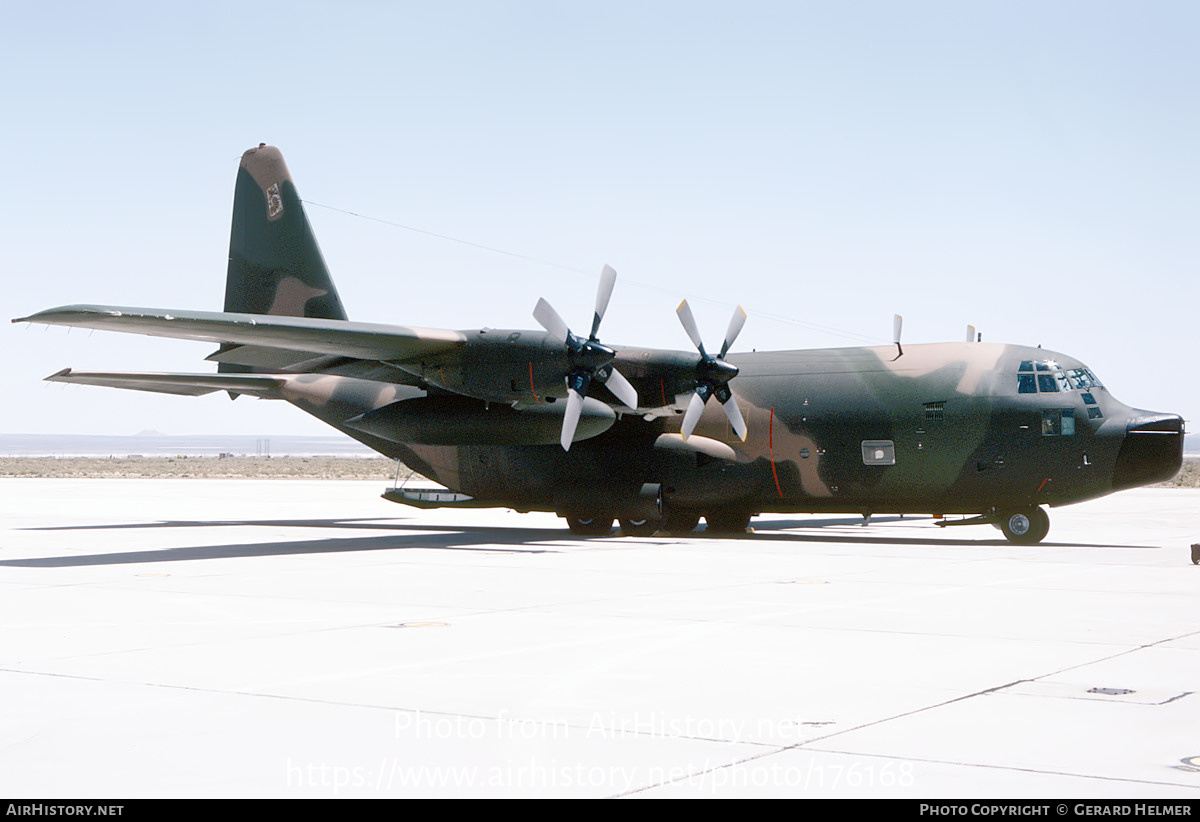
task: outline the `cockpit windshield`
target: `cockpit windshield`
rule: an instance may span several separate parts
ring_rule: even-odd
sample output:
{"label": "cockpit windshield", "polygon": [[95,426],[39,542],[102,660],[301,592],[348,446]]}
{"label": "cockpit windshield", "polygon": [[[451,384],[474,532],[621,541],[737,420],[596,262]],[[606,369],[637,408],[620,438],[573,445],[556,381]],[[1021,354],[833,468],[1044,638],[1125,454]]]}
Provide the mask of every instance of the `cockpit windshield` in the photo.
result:
{"label": "cockpit windshield", "polygon": [[1018,392],[1023,394],[1040,393],[1057,393],[1075,390],[1088,391],[1103,387],[1088,368],[1063,369],[1053,360],[1036,361],[1027,360],[1021,362],[1018,371]]}

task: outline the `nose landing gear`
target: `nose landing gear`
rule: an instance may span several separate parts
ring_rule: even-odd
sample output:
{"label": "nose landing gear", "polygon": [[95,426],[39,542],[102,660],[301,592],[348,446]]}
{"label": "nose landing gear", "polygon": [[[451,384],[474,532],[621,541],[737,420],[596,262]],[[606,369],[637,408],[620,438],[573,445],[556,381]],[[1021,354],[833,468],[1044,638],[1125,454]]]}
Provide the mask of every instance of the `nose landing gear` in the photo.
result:
{"label": "nose landing gear", "polygon": [[1007,540],[1017,545],[1031,545],[1039,543],[1047,534],[1049,529],[1049,518],[1044,509],[1034,506],[1028,508],[1024,508],[1000,512],[995,522],[1002,532]]}

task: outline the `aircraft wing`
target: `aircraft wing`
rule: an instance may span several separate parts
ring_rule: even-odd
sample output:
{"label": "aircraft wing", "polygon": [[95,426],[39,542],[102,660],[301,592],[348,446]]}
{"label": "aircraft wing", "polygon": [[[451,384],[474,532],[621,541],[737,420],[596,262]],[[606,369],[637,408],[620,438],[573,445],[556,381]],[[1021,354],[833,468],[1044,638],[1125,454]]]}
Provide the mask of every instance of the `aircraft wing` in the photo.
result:
{"label": "aircraft wing", "polygon": [[174,373],[102,372],[80,372],[67,368],[46,378],[46,381],[111,387],[188,396],[200,396],[219,391],[225,391],[268,399],[281,398],[282,378],[249,374],[196,374]]}
{"label": "aircraft wing", "polygon": [[[279,383],[263,374],[327,374],[396,384],[433,385],[461,395],[497,402],[541,402],[548,396],[566,396],[565,380],[572,367],[568,346],[545,333],[483,330],[475,333],[306,317],[92,305],[71,305],[49,309],[14,320],[212,342],[221,346],[208,360],[253,369],[252,373],[221,372],[209,375],[61,371],[49,380],[196,396],[220,390],[256,396],[277,396]],[[699,377],[695,353],[622,347],[612,364],[636,389],[642,412],[674,407],[681,396],[695,391]],[[602,400],[620,408],[619,399],[601,391]]]}
{"label": "aircraft wing", "polygon": [[465,344],[467,336],[459,331],[432,329],[299,317],[218,312],[182,311],[116,306],[72,305],[45,310],[12,322],[32,322],[125,332],[172,338],[227,343],[302,352],[309,354],[386,362],[398,362],[445,353]]}

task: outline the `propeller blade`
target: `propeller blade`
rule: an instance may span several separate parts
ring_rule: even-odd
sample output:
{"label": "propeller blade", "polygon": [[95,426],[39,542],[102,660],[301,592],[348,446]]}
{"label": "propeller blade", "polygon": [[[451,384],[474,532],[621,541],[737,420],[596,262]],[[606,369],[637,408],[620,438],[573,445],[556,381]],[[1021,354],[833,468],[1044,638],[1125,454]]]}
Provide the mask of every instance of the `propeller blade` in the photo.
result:
{"label": "propeller blade", "polygon": [[746,314],[744,310],[741,306],[737,306],[730,321],[720,353],[718,358],[724,358],[730,348],[740,333],[746,321]]}
{"label": "propeller blade", "polygon": [[744,442],[747,437],[747,428],[735,398],[731,396],[723,405],[725,412],[734,431],[738,436],[740,440]]}
{"label": "propeller blade", "polygon": [[901,315],[898,314],[894,315],[893,336],[893,343],[899,345],[901,337],[902,324],[903,320]]}
{"label": "propeller blade", "polygon": [[583,396],[572,387],[568,392],[567,404],[564,416],[563,425],[560,441],[564,451],[569,451],[581,415]]}
{"label": "propeller blade", "polygon": [[967,325],[966,332],[966,342],[976,342],[976,328],[972,325]]}
{"label": "propeller blade", "polygon": [[700,351],[702,356],[706,356],[700,334],[692,312],[685,298],[681,303],[677,309],[677,314],[686,332],[693,343]]}
{"label": "propeller blade", "polygon": [[569,340],[569,328],[565,322],[550,304],[544,298],[540,298],[533,312],[533,316],[538,323],[554,337],[560,339],[565,343]]}
{"label": "propeller blade", "polygon": [[602,270],[596,301],[593,323],[591,328],[590,339],[596,340],[599,327],[605,313],[615,285],[616,273],[610,266],[605,265]]}
{"label": "propeller blade", "polygon": [[693,393],[681,427],[681,434],[685,440],[692,434],[703,412],[705,404],[705,399],[698,393]]}
{"label": "propeller blade", "polygon": [[638,406],[638,395],[636,390],[621,373],[614,368],[610,368],[608,375],[602,380],[610,392],[627,407],[636,410]]}

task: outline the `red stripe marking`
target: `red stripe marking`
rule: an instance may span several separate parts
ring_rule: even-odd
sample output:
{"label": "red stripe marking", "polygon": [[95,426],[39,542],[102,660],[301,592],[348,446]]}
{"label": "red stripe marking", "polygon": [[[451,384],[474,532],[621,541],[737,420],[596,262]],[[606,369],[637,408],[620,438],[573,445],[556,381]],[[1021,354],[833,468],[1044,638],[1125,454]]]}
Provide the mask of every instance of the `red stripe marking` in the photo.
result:
{"label": "red stripe marking", "polygon": [[783,496],[778,477],[773,452],[773,427],[774,407],[771,406],[769,424],[769,445],[771,466],[775,484],[779,497],[783,499]]}
{"label": "red stripe marking", "polygon": [[534,382],[532,364],[530,360],[529,365],[529,373],[531,392],[533,395],[536,404],[541,402],[534,388]]}

